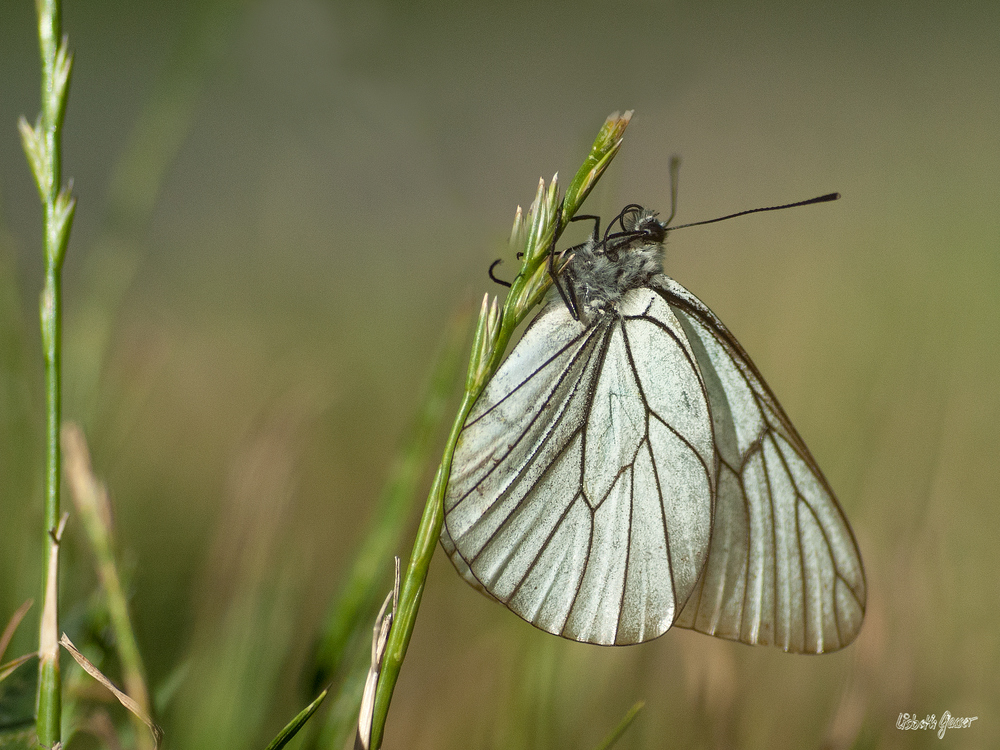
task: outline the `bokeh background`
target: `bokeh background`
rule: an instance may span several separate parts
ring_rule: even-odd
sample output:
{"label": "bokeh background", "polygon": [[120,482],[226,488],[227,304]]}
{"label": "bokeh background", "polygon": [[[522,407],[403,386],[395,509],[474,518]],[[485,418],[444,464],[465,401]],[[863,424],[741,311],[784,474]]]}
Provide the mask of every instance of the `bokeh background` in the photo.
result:
{"label": "bokeh background", "polygon": [[[585,209],[608,216],[629,201],[669,210],[668,159],[682,156],[678,222],[693,221],[838,190],[843,201],[680,231],[668,243],[668,272],[711,305],[754,357],[836,489],[859,540],[868,576],[870,608],[858,642],[833,656],[799,657],[676,631],[640,648],[606,649],[565,642],[535,630],[466,587],[439,552],[389,718],[386,748],[594,748],[637,699],[647,704],[619,747],[1000,747],[1000,636],[997,584],[1000,268],[1000,7],[993,3],[534,3],[96,0],[66,4],[63,23],[76,59],[65,129],[65,172],[79,202],[65,267],[65,416],[82,424],[115,504],[118,542],[152,686],[160,695],[168,748],[260,747],[305,703],[314,640],[325,610],[374,521],[373,509],[448,329],[488,291],[487,264],[503,255],[516,204],[528,205],[539,176],[572,175],[605,117],[614,110],[636,110],[622,150]],[[2,0],[0,20],[0,620],[40,590],[42,395],[36,296],[41,287],[40,210],[16,131],[16,116],[37,114],[39,68],[32,3]],[[93,621],[95,578],[80,528],[70,522],[62,585],[66,629]],[[936,733],[896,730],[898,714],[939,715],[979,716],[970,729]],[[407,557],[422,494],[394,551]],[[30,650],[38,606],[16,643]]]}

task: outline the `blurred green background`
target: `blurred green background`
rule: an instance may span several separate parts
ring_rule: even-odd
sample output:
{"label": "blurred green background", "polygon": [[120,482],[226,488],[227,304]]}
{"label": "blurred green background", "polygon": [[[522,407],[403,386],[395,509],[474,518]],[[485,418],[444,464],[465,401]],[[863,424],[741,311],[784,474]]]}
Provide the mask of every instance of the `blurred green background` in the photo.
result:
{"label": "blurred green background", "polygon": [[[525,3],[260,1],[66,3],[63,22],[76,58],[64,139],[64,176],[72,177],[79,206],[65,265],[65,417],[82,423],[115,504],[118,540],[152,687],[177,686],[161,716],[169,748],[261,747],[305,701],[316,629],[372,519],[372,510],[450,321],[490,290],[486,267],[503,253],[516,204],[529,204],[539,175],[572,175],[609,112],[636,109],[623,149],[584,210],[609,216],[628,201],[669,210],[668,159],[681,155],[679,223],[839,190],[842,201],[686,230],[669,237],[667,270],[716,311],[754,357],[840,496],[862,550],[870,587],[867,620],[857,643],[834,655],[801,658],[677,631],[637,648],[606,649],[565,642],[535,630],[466,587],[439,552],[389,718],[386,748],[593,748],[637,699],[648,702],[619,747],[1000,747],[1000,637],[997,584],[1000,268],[1000,7],[993,3]],[[37,301],[41,283],[40,208],[16,131],[16,116],[37,114],[39,68],[32,3],[2,0],[0,15],[0,621],[40,588],[42,387]],[[93,619],[95,578],[80,528],[70,520],[62,585],[65,628]],[[946,736],[895,729],[897,715],[947,712],[980,720]],[[37,604],[14,649],[27,652],[36,636]],[[408,554],[416,510],[396,551]]]}

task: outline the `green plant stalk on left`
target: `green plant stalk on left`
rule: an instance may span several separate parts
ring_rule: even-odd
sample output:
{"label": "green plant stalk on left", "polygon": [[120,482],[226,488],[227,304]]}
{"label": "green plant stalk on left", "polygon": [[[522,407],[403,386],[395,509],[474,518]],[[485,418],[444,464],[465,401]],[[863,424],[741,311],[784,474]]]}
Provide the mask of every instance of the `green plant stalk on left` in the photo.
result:
{"label": "green plant stalk on left", "polygon": [[57,596],[58,592],[58,552],[62,526],[60,516],[60,435],[61,406],[60,361],[61,327],[61,268],[75,207],[69,188],[61,188],[61,131],[72,64],[65,39],[60,40],[60,16],[58,0],[36,0],[41,60],[41,113],[33,127],[22,117],[19,122],[23,146],[40,194],[44,221],[45,279],[41,296],[40,313],[45,375],[46,412],[45,506],[45,545],[43,599],[39,643],[39,676],[36,711],[36,729],[38,742],[51,747],[61,740],[60,715],[60,691]]}

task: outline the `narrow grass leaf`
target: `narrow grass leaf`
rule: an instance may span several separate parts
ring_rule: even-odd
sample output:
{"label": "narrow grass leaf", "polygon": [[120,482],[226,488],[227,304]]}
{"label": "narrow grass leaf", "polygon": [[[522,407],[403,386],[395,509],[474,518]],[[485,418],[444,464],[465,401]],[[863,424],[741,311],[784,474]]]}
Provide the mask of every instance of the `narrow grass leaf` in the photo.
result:
{"label": "narrow grass leaf", "polygon": [[[71,421],[63,425],[61,433],[64,461],[64,470],[71,497],[82,521],[95,560],[97,572],[100,579],[112,629],[115,635],[115,646],[121,661],[125,686],[144,714],[150,714],[151,708],[143,661],[135,635],[124,590],[113,550],[111,505],[105,485],[93,474],[87,442],[82,429]],[[138,750],[144,750],[148,745],[143,734],[138,737]],[[141,733],[143,729],[136,723],[136,732]]]}
{"label": "narrow grass leaf", "polygon": [[268,745],[266,750],[279,750],[285,746],[298,732],[319,707],[328,693],[328,689],[324,689],[315,699],[291,720]]}

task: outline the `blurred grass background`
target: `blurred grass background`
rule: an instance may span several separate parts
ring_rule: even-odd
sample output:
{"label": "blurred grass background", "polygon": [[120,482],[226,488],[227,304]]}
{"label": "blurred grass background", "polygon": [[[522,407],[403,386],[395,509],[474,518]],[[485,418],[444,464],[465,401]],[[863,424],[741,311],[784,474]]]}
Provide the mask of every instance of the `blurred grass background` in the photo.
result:
{"label": "blurred grass background", "polygon": [[[585,208],[608,217],[628,201],[669,210],[668,158],[681,154],[679,223],[840,190],[843,201],[682,231],[669,238],[667,270],[717,311],[754,357],[838,492],[860,542],[870,585],[867,621],[857,643],[834,656],[796,657],[675,631],[643,647],[603,650],[550,638],[477,595],[437,556],[387,726],[386,748],[593,748],[638,698],[647,705],[619,747],[1000,747],[1000,637],[997,588],[1000,266],[1000,64],[995,41],[1000,9],[991,3],[762,3],[497,4],[215,0],[168,3],[67,2],[63,23],[76,59],[66,122],[64,175],[73,177],[78,210],[65,265],[65,416],[83,423],[97,470],[110,487],[137,629],[170,747],[260,747],[306,702],[310,655],[319,623],[366,531],[396,448],[416,411],[447,321],[489,290],[486,266],[504,252],[515,205],[529,203],[539,175],[572,175],[607,113],[636,109],[622,151]],[[0,1],[0,230],[0,621],[40,589],[42,398],[37,306],[42,267],[37,196],[16,135],[16,116],[38,112],[38,59],[31,3]],[[64,627],[93,627],[95,576],[81,533],[70,521],[62,578]],[[894,729],[898,713],[943,714],[981,718],[946,737]],[[12,650],[29,651],[36,636],[37,605]]]}

